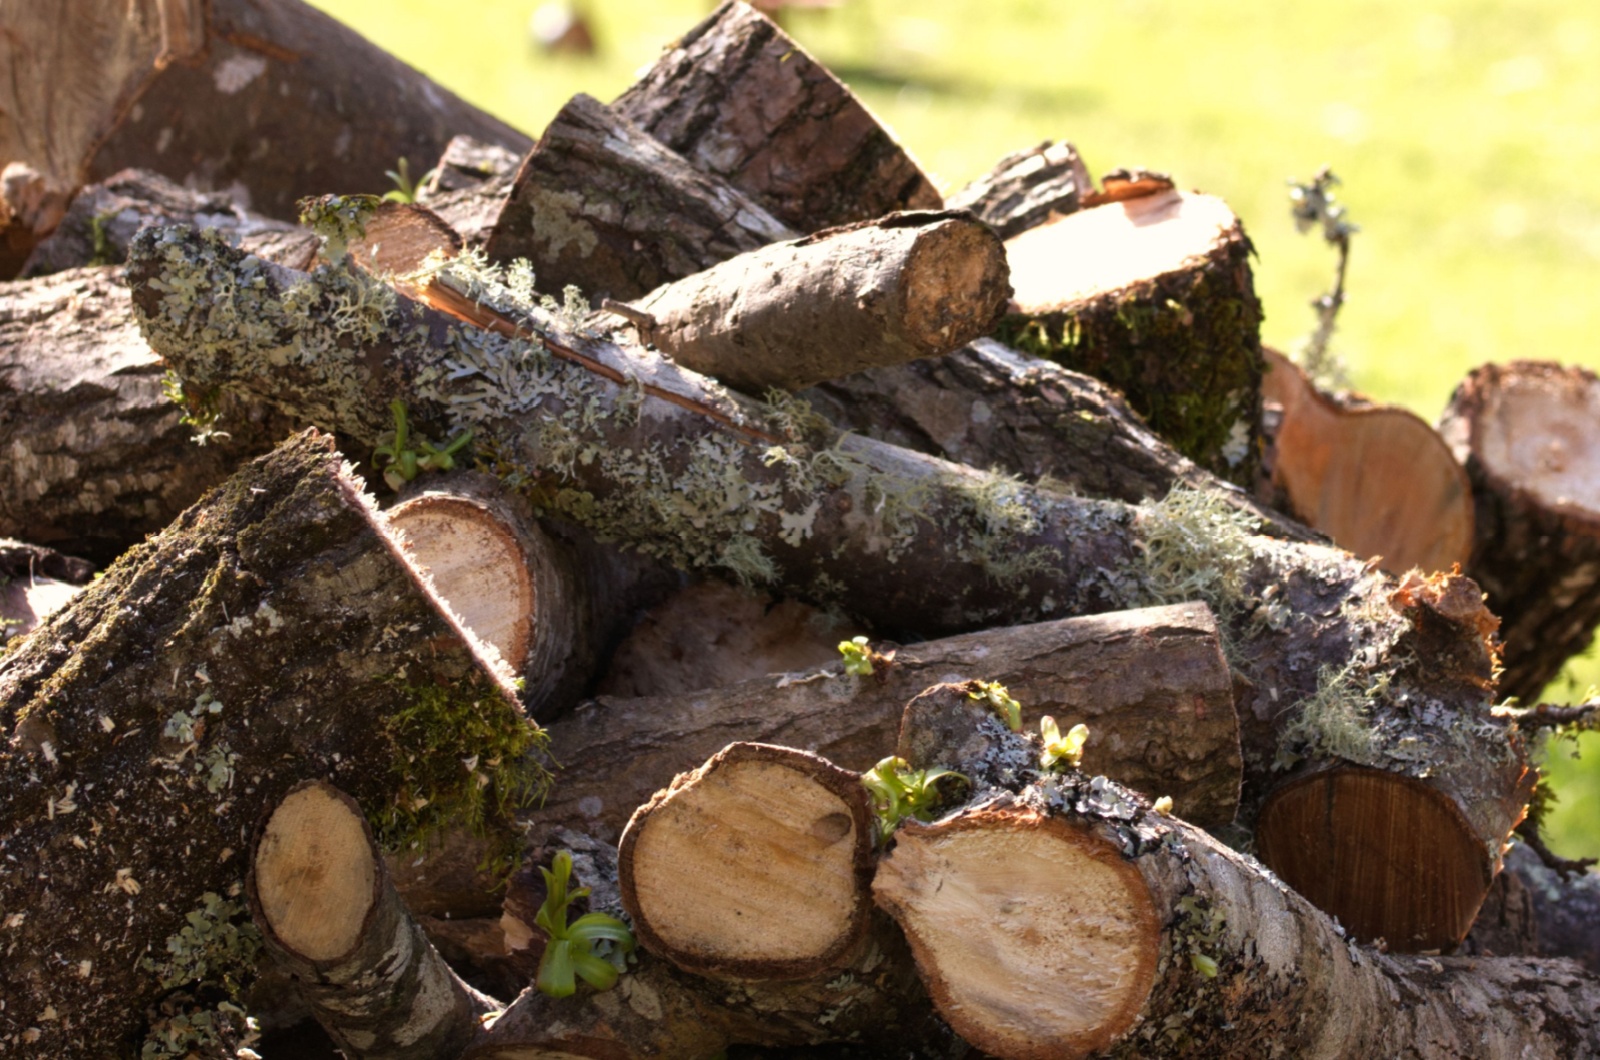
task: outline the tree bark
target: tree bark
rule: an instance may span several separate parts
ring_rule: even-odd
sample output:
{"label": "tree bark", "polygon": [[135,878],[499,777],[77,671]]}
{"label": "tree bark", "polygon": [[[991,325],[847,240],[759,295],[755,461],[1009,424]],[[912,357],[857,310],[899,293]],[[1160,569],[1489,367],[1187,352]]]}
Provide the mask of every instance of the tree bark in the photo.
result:
{"label": "tree bark", "polygon": [[627,301],[740,254],[795,235],[732,185],[704,175],[620,115],[587,95],[579,94],[558,113],[521,166],[485,248],[490,260],[503,263],[525,257],[546,291],[577,285],[597,304],[604,297]]}
{"label": "tree bark", "polygon": [[1398,575],[1417,567],[1424,572],[1445,571],[1469,561],[1473,540],[1472,488],[1464,470],[1436,431],[1412,413],[1397,406],[1339,402],[1320,392],[1296,365],[1275,351],[1267,350],[1263,398],[1282,411],[1271,443],[1271,485],[1286,502],[1277,506],[1294,513],[1357,556],[1381,558],[1383,568]]}
{"label": "tree bark", "polygon": [[642,946],[684,970],[711,977],[752,980],[808,979],[836,969],[854,951],[868,930],[876,825],[860,776],[809,753],[766,744],[732,743],[691,773],[681,775],[634,812],[619,844],[618,867],[622,901]]}
{"label": "tree bark", "polygon": [[253,920],[272,959],[293,976],[319,1022],[350,1060],[433,1060],[458,1056],[481,1032],[481,1018],[498,1013],[504,1006],[468,987],[450,969],[409,914],[388,877],[368,823],[356,801],[324,781],[305,781],[289,790],[262,823],[253,840],[246,888]]}
{"label": "tree bark", "polygon": [[969,210],[1005,240],[1079,210],[1086,194],[1093,191],[1093,183],[1073,144],[1062,141],[1045,141],[1034,147],[1009,154],[992,169],[946,199],[948,208]]}
{"label": "tree bark", "polygon": [[[266,807],[307,776],[335,779],[400,834],[466,812],[505,790],[462,768],[458,755],[491,759],[534,741],[509,687],[470,646],[397,551],[327,440],[307,433],[250,465],[159,535],[135,547],[72,603],[0,660],[0,777],[1,924],[9,958],[0,965],[0,1042],[20,1056],[101,1057],[139,1050],[150,1007],[174,989],[250,976],[248,947],[221,948],[244,911],[236,905],[250,832]],[[430,726],[466,731],[432,750],[446,762],[420,756]],[[484,764],[482,778],[508,775]]]}
{"label": "tree bark", "polygon": [[[1509,722],[1491,716],[1492,665],[1479,592],[1461,577],[1402,586],[1342,552],[1253,537],[1236,513],[1201,494],[1175,490],[1161,504],[1137,508],[1062,495],[853,436],[807,433],[791,405],[755,406],[639,350],[575,331],[482,279],[468,298],[442,273],[431,295],[485,329],[379,292],[358,275],[330,269],[308,277],[263,264],[240,283],[241,255],[193,233],[149,231],[138,240],[130,274],[149,335],[191,385],[240,388],[372,442],[387,428],[386,401],[403,396],[421,424],[474,430],[503,473],[549,510],[655,556],[849,608],[879,630],[912,629],[928,634],[1200,597],[1224,614],[1235,663],[1255,690],[1247,697],[1245,825],[1253,824],[1267,794],[1289,780],[1345,760],[1419,779],[1452,806],[1436,827],[1468,831],[1478,893],[1440,897],[1434,877],[1407,882],[1406,901],[1471,911],[1487,889],[1499,850],[1523,812],[1531,779]],[[1407,861],[1378,821],[1337,816],[1329,843],[1372,842],[1391,861]],[[320,351],[311,365],[280,363],[291,348]],[[1329,867],[1334,880],[1356,871],[1348,860]]]}
{"label": "tree bark", "polygon": [[613,104],[615,110],[697,167],[723,178],[769,210],[778,220],[801,233],[875,218],[897,210],[940,208],[940,195],[915,162],[842,83],[769,20],[736,0],[729,0],[683,38]]}
{"label": "tree bark", "polygon": [[1593,974],[1600,975],[1600,875],[1591,869],[1566,877],[1549,867],[1526,844],[1518,842],[1506,855],[1506,871],[1500,875],[1469,940],[1470,951],[1505,956],[1565,957],[1575,961]]}
{"label": "tree bark", "polygon": [[1004,253],[997,237],[963,213],[907,212],[751,251],[656,290],[637,303],[653,319],[640,328],[641,337],[683,366],[758,397],[771,388],[794,390],[870,368],[944,354],[991,330],[1001,317],[1009,291]]}
{"label": "tree bark", "polygon": [[1203,468],[1247,488],[1253,485],[1259,456],[1260,386],[1263,368],[1259,334],[1261,315],[1248,261],[1253,249],[1232,211],[1220,199],[1170,189],[1082,210],[1007,241],[1007,254],[1013,271],[1014,311],[996,335],[1005,342],[1101,379],[1120,389],[1153,429]]}
{"label": "tree bark", "polygon": [[1586,647],[1600,618],[1600,496],[1594,488],[1588,446],[1600,404],[1600,380],[1589,370],[1546,362],[1521,361],[1477,368],[1458,386],[1442,418],[1440,431],[1471,478],[1478,530],[1468,570],[1487,592],[1489,608],[1502,618],[1503,663],[1501,691],[1531,704],[1557,675],[1565,661]]}
{"label": "tree bark", "polygon": [[23,203],[8,190],[0,214],[16,240],[36,240],[52,231],[75,190],[129,167],[148,168],[189,186],[218,188],[239,184],[249,192],[247,206],[273,217],[293,218],[297,199],[338,189],[379,193],[390,185],[385,175],[403,157],[420,164],[436,158],[452,136],[464,133],[523,152],[528,138],[456,97],[327,16],[296,0],[140,0],[132,6],[73,0],[65,4],[23,5],[14,12],[4,46],[5,66],[15,72],[0,95],[0,158],[17,166],[15,186],[29,188]]}
{"label": "tree bark", "polygon": [[318,247],[318,238],[301,227],[242,209],[227,192],[201,192],[185,188],[149,170],[128,169],[78,192],[60,225],[36,247],[21,270],[22,277],[47,275],[74,268],[125,263],[129,244],[139,227],[185,223],[214,228],[237,237],[242,249],[291,268],[309,269]]}
{"label": "tree bark", "polygon": [[1229,672],[1218,645],[1215,619],[1203,605],[1187,604],[997,629],[901,647],[869,677],[847,676],[837,664],[808,673],[779,675],[689,694],[632,700],[607,697],[550,726],[551,755],[563,767],[549,799],[534,817],[541,829],[562,827],[615,839],[632,812],[679,773],[695,768],[727,743],[739,740],[781,744],[814,752],[860,773],[893,752],[904,703],[931,685],[951,679],[999,680],[1022,704],[1025,724],[1035,728],[1041,715],[1053,714],[1066,728],[1081,721],[1091,728],[1085,767],[1118,777],[1136,788],[1173,796],[1181,813],[1218,828],[1234,819],[1239,789],[1238,731]]}
{"label": "tree bark", "polygon": [[221,435],[199,447],[181,409],[163,393],[163,364],[139,334],[127,291],[112,268],[92,268],[10,284],[0,306],[0,445],[8,455],[0,481],[0,534],[22,537],[106,564],[131,545],[163,527],[207,489],[221,482],[243,460],[266,451],[292,429],[287,418],[228,396],[215,396]]}
{"label": "tree bark", "polygon": [[[1099,1056],[1327,1057],[1588,1056],[1600,1049],[1600,980],[1565,961],[1397,958],[1358,945],[1335,923],[1248,858],[1116,784],[1081,772],[1039,773],[1039,745],[990,720],[966,740],[952,734],[932,756],[970,776],[977,788],[968,804],[932,824],[903,823],[873,882],[874,898],[904,927],[935,1006],[959,1034],[987,1053],[1007,1060]],[[915,726],[939,715],[907,709],[902,745],[924,743]]]}

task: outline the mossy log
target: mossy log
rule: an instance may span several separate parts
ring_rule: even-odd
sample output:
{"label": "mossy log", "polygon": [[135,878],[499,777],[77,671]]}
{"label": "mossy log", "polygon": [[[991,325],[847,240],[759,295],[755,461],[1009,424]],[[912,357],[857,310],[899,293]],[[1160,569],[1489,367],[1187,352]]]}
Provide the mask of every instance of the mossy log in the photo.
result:
{"label": "mossy log", "polygon": [[729,745],[696,770],[680,775],[635,811],[619,842],[618,867],[621,899],[642,945],[684,970],[718,978],[768,980],[806,979],[835,969],[866,935],[872,906],[867,891],[878,829],[859,775],[812,754],[778,746],[742,742]]}
{"label": "mossy log", "polygon": [[612,104],[616,111],[700,169],[718,175],[765,207],[781,222],[800,233],[872,219],[897,210],[939,209],[941,196],[916,163],[841,82],[767,18],[737,0],[728,0],[663,54],[656,64]]}
{"label": "mossy log", "polygon": [[1086,194],[1095,190],[1087,170],[1073,145],[1063,141],[1045,141],[1034,147],[1006,155],[993,169],[945,198],[948,209],[967,209],[1007,241],[1025,231],[1079,210]]}
{"label": "mossy log", "polygon": [[[248,191],[248,206],[272,217],[293,218],[297,199],[338,189],[378,192],[390,185],[385,173],[402,157],[420,165],[437,157],[453,135],[468,134],[521,152],[530,144],[526,137],[461,100],[321,12],[297,0],[139,0],[130,6],[73,0],[18,8],[9,20],[0,63],[13,72],[0,89],[0,158],[14,165],[25,195],[0,198],[0,222],[18,250],[52,231],[76,190],[128,167],[148,168],[189,186],[223,188],[237,184]],[[13,276],[25,251],[7,268],[0,275]]]}
{"label": "mossy log", "polygon": [[653,291],[635,304],[651,319],[639,325],[640,337],[683,366],[751,395],[761,395],[773,388],[794,390],[870,368],[944,354],[990,331],[1003,313],[1010,290],[1004,252],[997,236],[963,212],[906,211],[750,251]]}
{"label": "mossy log", "polygon": [[207,489],[223,481],[241,461],[265,452],[291,431],[291,420],[230,396],[215,397],[219,432],[204,446],[195,445],[193,427],[183,422],[187,411],[170,400],[161,384],[165,366],[141,336],[117,268],[73,269],[50,277],[10,283],[0,304],[0,446],[7,455],[0,481],[0,535],[21,537],[105,564],[147,535],[163,528]]}
{"label": "mossy log", "polygon": [[0,965],[0,1041],[12,1056],[115,1057],[138,1051],[154,1007],[175,988],[203,993],[250,977],[249,947],[216,948],[236,933],[250,835],[262,813],[300,779],[335,779],[399,835],[455,813],[468,814],[506,788],[478,784],[497,773],[485,764],[475,776],[460,759],[507,760],[536,739],[504,677],[493,671],[408,565],[327,439],[307,432],[243,469],[162,533],[135,547],[0,662],[0,857],[0,921],[9,958]]}
{"label": "mossy log", "polygon": [[1086,752],[1087,767],[1119,777],[1135,787],[1173,796],[1182,813],[1215,827],[1228,824],[1236,812],[1241,768],[1231,679],[1218,642],[1215,619],[1202,604],[1184,604],[996,629],[901,647],[873,645],[881,657],[870,677],[847,676],[838,663],[804,673],[782,674],[682,695],[632,699],[605,697],[550,727],[552,757],[564,766],[551,796],[533,819],[542,831],[563,826],[614,840],[633,811],[676,774],[694,768],[732,740],[774,743],[813,751],[850,770],[865,771],[892,752],[905,703],[930,685],[949,680],[1000,681],[1020,701],[1027,725],[1050,713],[1068,727],[1082,721],[1093,733]]}
{"label": "mossy log", "polygon": [[263,820],[251,843],[246,890],[252,917],[269,957],[292,976],[317,1019],[349,1060],[445,1060],[459,1055],[482,1031],[481,1019],[500,1012],[504,1005],[473,990],[454,974],[409,914],[388,877],[369,824],[356,801],[325,781],[309,780],[290,789]]}
{"label": "mossy log", "polygon": [[1477,368],[1457,387],[1442,418],[1440,431],[1470,475],[1478,529],[1467,570],[1486,590],[1489,608],[1501,617],[1504,672],[1499,683],[1502,693],[1532,704],[1570,658],[1586,648],[1600,619],[1600,497],[1594,474],[1600,412],[1600,377],[1582,367],[1566,367],[1550,362],[1518,361]]}
{"label": "mossy log", "polygon": [[1355,555],[1381,559],[1383,568],[1399,575],[1416,567],[1425,572],[1446,571],[1469,560],[1474,541],[1472,491],[1466,473],[1437,431],[1402,407],[1338,400],[1319,391],[1299,367],[1278,352],[1267,349],[1263,397],[1277,421],[1270,440],[1270,487],[1280,508],[1293,513]]}
{"label": "mossy log", "polygon": [[76,195],[59,226],[33,250],[22,269],[23,278],[46,275],[74,268],[125,263],[132,236],[143,226],[185,223],[214,228],[237,237],[242,248],[266,259],[296,268],[308,268],[319,245],[315,235],[295,224],[268,218],[241,207],[228,192],[204,192],[187,188],[149,170],[127,169],[114,174],[99,183],[84,188]]}
{"label": "mossy log", "polygon": [[1600,980],[1566,961],[1398,958],[1356,943],[1336,923],[1249,859],[1115,783],[1082,772],[1040,773],[1040,743],[1009,732],[990,716],[960,735],[944,729],[945,711],[919,711],[907,708],[901,746],[924,748],[915,768],[937,763],[962,771],[976,786],[967,803],[931,824],[903,822],[873,881],[874,898],[904,927],[935,1005],[957,1033],[988,1054],[1009,1060],[1102,1056],[1344,1057],[1587,1056],[1600,1052]]}
{"label": "mossy log", "polygon": [[580,94],[563,106],[519,168],[506,203],[484,248],[491,261],[529,260],[542,287],[554,291],[575,284],[591,298],[635,299],[670,281],[683,278],[740,253],[794,237],[794,233],[728,183],[703,175],[682,158],[594,98]]}
{"label": "mossy log", "polygon": [[[1458,939],[1493,877],[1499,850],[1523,812],[1531,779],[1511,723],[1490,715],[1493,669],[1480,593],[1466,578],[1402,585],[1343,552],[1252,536],[1245,519],[1201,493],[1175,490],[1159,505],[1135,507],[1060,494],[855,436],[833,437],[791,403],[756,406],[631,344],[576,330],[485,277],[437,276],[429,294],[461,318],[404,300],[357,273],[332,268],[309,276],[253,260],[193,232],[148,230],[136,242],[129,275],[146,333],[191,387],[238,389],[374,443],[389,427],[388,401],[405,399],[418,422],[440,438],[471,428],[495,469],[548,511],[671,562],[846,607],[879,631],[914,630],[926,635],[1200,598],[1222,614],[1235,664],[1250,684],[1242,708],[1246,771],[1244,822],[1252,825],[1275,787],[1345,760],[1376,769],[1442,797],[1424,816],[1438,832],[1460,835],[1473,867],[1443,878],[1473,880],[1473,894],[1440,895],[1438,876],[1409,876],[1390,902],[1467,912]],[[1380,860],[1410,866],[1415,852],[1381,821],[1339,809],[1309,841],[1337,853],[1348,843],[1371,844]],[[1335,894],[1355,869],[1335,856],[1327,871]]]}
{"label": "mossy log", "polygon": [[1234,213],[1218,198],[1170,189],[1081,210],[1006,241],[1015,292],[1013,311],[996,335],[1005,342],[1101,379],[1120,389],[1153,429],[1199,465],[1241,486],[1253,486],[1260,453],[1261,308],[1254,292],[1249,259],[1253,249]]}

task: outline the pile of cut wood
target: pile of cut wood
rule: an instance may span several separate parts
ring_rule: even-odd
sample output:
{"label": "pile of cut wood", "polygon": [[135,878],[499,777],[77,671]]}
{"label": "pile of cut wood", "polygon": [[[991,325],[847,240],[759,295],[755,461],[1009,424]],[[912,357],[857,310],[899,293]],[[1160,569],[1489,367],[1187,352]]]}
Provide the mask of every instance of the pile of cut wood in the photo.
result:
{"label": "pile of cut wood", "polygon": [[[1600,1056],[1600,885],[1511,841],[1538,791],[1528,743],[1544,726],[1587,722],[1590,711],[1495,707],[1508,694],[1531,700],[1600,622],[1600,497],[1593,472],[1600,379],[1576,369],[1523,361],[1473,372],[1436,430],[1405,412],[1322,391],[1261,343],[1248,237],[1225,203],[1140,169],[1092,180],[1070,144],[1043,143],[947,198],[839,80],[751,7],[724,3],[610,105],[576,96],[534,144],[295,0],[68,0],[15,13],[1,92],[0,285],[0,527],[10,639],[0,671],[0,1053],[44,1057],[642,1058],[647,1057],[1573,1057]],[[409,202],[371,197],[400,158],[439,160]]]}

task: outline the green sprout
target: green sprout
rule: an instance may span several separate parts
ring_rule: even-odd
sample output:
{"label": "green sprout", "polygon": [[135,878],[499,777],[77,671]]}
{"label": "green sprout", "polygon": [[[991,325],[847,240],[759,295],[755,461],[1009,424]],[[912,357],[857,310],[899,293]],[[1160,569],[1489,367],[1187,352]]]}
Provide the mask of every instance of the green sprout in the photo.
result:
{"label": "green sprout", "polygon": [[1046,715],[1040,721],[1043,746],[1040,760],[1041,770],[1051,770],[1064,763],[1067,768],[1076,769],[1080,766],[1084,746],[1089,733],[1088,727],[1081,723],[1074,726],[1063,736],[1054,717]]}
{"label": "green sprout", "polygon": [[385,175],[395,184],[395,188],[386,193],[381,197],[383,201],[408,204],[415,202],[419,186],[431,178],[437,169],[429,170],[413,181],[410,177],[408,159],[402,156],[398,161],[396,170],[385,171]]}
{"label": "green sprout", "polygon": [[874,672],[871,659],[871,652],[868,646],[868,637],[858,636],[846,641],[841,641],[838,645],[838,650],[843,657],[845,673],[856,676],[870,676]]}
{"label": "green sprout", "polygon": [[968,684],[967,693],[970,699],[978,701],[987,701],[1006,723],[1009,729],[1014,732],[1020,732],[1022,727],[1020,703],[1011,696],[1007,688],[998,682],[973,681]]}
{"label": "green sprout", "polygon": [[[617,918],[602,913],[586,913],[569,925],[567,921],[567,911],[572,902],[589,894],[589,888],[567,889],[573,865],[570,853],[563,850],[554,855],[551,869],[540,868],[546,887],[546,897],[536,916],[536,923],[549,937],[534,983],[544,995],[557,998],[571,996],[576,990],[576,977],[600,991],[614,986],[625,963],[626,955],[634,949],[635,941],[629,928]],[[607,944],[603,953],[595,953],[595,946],[600,943]]]}
{"label": "green sprout", "polygon": [[407,443],[412,440],[406,403],[402,400],[396,399],[389,404],[395,420],[394,438],[389,442],[378,446],[374,451],[374,463],[385,457],[387,462],[379,463],[384,479],[391,489],[398,491],[424,470],[448,471],[456,466],[456,457],[472,438],[472,431],[467,431],[457,436],[441,449],[419,434],[415,439],[417,449],[412,449]]}
{"label": "green sprout", "polygon": [[910,816],[923,821],[929,820],[940,799],[938,784],[944,777],[955,777],[970,784],[964,775],[948,769],[938,767],[913,771],[904,758],[891,756],[881,760],[874,768],[862,775],[862,782],[869,792],[879,824],[879,842],[885,842],[904,818]]}

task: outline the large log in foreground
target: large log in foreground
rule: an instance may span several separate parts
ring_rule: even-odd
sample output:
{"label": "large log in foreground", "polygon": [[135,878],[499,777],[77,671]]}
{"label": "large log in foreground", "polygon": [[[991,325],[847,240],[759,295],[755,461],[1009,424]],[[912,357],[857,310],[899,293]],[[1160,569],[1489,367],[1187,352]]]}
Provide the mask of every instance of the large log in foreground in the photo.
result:
{"label": "large log in foreground", "polygon": [[1586,647],[1600,618],[1600,496],[1594,473],[1600,416],[1600,378],[1588,370],[1546,362],[1520,361],[1478,368],[1455,390],[1439,429],[1471,476],[1478,526],[1469,572],[1484,586],[1492,611],[1501,616],[1505,671],[1501,678],[1501,692],[1532,704],[1568,660]]}
{"label": "large log in foreground", "polygon": [[[1231,630],[1236,662],[1254,688],[1244,707],[1247,824],[1274,787],[1340,761],[1354,761],[1440,794],[1445,811],[1419,810],[1433,828],[1461,836],[1473,868],[1447,877],[1406,876],[1393,905],[1475,910],[1492,877],[1498,852],[1524,811],[1530,777],[1510,725],[1489,715],[1493,668],[1480,595],[1465,578],[1402,586],[1341,551],[1253,537],[1234,511],[1186,490],[1142,509],[1058,494],[865,439],[806,430],[790,405],[756,406],[637,347],[578,332],[480,276],[469,298],[442,272],[434,285],[482,328],[400,298],[360,274],[334,268],[308,276],[251,260],[193,232],[148,230],[136,243],[129,276],[147,335],[191,385],[240,389],[375,444],[388,427],[387,402],[399,397],[441,438],[470,428],[504,475],[552,512],[653,555],[853,610],[878,629],[937,633],[1201,597],[1212,603]],[[1329,850],[1373,842],[1380,858],[1403,864],[1410,855],[1372,818],[1339,810],[1329,818]],[[1356,871],[1350,859],[1333,858],[1328,870],[1336,880]],[[1439,887],[1474,880],[1472,894],[1440,895]],[[1464,936],[1471,916],[1449,930]]]}
{"label": "large log in foreground", "polygon": [[1011,238],[1006,245],[1015,292],[1013,312],[997,335],[1013,345],[1111,383],[1126,395],[1130,404],[1182,453],[1217,475],[1250,488],[1259,461],[1260,385],[1263,369],[1259,333],[1261,314],[1248,261],[1253,249],[1236,216],[1219,198],[1168,189],[1079,211]]}
{"label": "large log in foreground", "polygon": [[[421,167],[438,156],[453,135],[468,134],[522,151],[530,144],[525,136],[464,102],[337,22],[298,0],[142,0],[130,5],[71,0],[68,12],[57,4],[23,5],[12,12],[0,48],[11,75],[0,88],[0,161],[12,164],[27,195],[21,201],[8,190],[0,200],[0,222],[21,249],[52,231],[77,188],[129,167],[148,168],[183,183],[216,189],[238,184],[249,191],[249,206],[270,216],[289,219],[299,198],[341,188],[378,192],[389,186],[385,173],[403,156]],[[21,257],[7,270],[0,259],[0,275],[13,275]]]}
{"label": "large log in foreground", "polygon": [[668,50],[644,76],[612,104],[619,113],[703,170],[720,176],[768,209],[781,222],[802,233],[877,217],[898,210],[940,208],[941,196],[911,158],[848,89],[775,24],[738,0],[728,0]]}
{"label": "large log in foreground", "polygon": [[[10,1055],[61,1058],[120,1056],[140,1049],[152,1005],[172,991],[238,989],[253,972],[251,948],[238,940],[239,895],[251,833],[264,809],[306,776],[335,778],[400,840],[409,829],[482,810],[508,788],[482,780],[514,778],[487,763],[502,756],[508,763],[536,737],[516,706],[514,692],[474,649],[403,559],[327,439],[307,433],[245,468],[161,534],[136,547],[0,661],[0,859],[0,922],[8,958],[0,964],[0,1044]],[[483,768],[467,769],[461,759],[477,755]]]}

